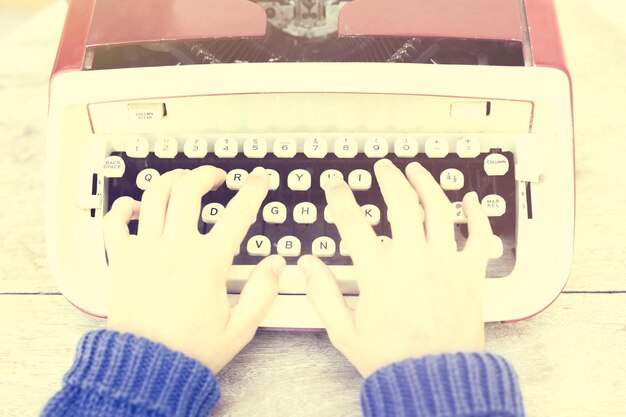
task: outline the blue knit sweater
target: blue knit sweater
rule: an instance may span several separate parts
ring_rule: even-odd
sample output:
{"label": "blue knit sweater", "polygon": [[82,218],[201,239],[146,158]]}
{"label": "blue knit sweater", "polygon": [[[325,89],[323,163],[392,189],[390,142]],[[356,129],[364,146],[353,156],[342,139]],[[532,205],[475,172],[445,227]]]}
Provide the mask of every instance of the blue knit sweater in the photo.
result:
{"label": "blue knit sweater", "polygon": [[[48,403],[42,413],[42,417],[131,417],[207,417],[220,397],[219,384],[210,370],[198,362],[159,344],[127,334],[101,330],[87,333],[80,341],[75,362],[64,378],[64,386]],[[519,417],[524,415],[521,396],[515,374],[511,366],[501,357],[486,353],[460,353],[429,356],[407,360],[384,367],[365,380],[360,397],[364,416],[459,417]]]}

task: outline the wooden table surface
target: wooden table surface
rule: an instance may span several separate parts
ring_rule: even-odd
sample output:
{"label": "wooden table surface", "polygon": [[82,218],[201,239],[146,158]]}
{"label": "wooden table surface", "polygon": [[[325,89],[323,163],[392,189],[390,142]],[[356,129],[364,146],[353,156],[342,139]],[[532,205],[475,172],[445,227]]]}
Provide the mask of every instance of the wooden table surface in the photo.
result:
{"label": "wooden table surface", "polygon": [[[582,0],[563,0],[558,6],[574,84],[577,145],[577,187],[578,193],[576,247],[570,279],[565,291],[547,311],[529,320],[512,324],[487,324],[487,348],[510,359],[520,375],[528,417],[626,416],[626,206],[623,173],[617,168],[626,161],[626,76],[626,29],[616,26],[618,10],[603,9],[601,0],[586,5]],[[85,331],[103,327],[103,322],[80,313],[65,301],[50,278],[45,257],[43,203],[44,150],[47,104],[47,83],[64,17],[65,4],[61,1],[44,10],[0,43],[0,416],[35,416],[58,387],[73,358],[76,342]],[[263,332],[219,375],[223,396],[214,416],[360,416],[359,393],[362,380],[348,362],[333,349],[324,333],[290,332]],[[603,5],[617,7],[620,2],[607,0]]]}

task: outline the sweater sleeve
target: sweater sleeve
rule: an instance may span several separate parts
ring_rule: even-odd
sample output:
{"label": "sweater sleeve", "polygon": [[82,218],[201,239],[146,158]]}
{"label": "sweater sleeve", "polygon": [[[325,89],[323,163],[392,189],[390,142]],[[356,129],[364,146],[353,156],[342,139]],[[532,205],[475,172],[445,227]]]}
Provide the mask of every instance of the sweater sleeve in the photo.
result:
{"label": "sweater sleeve", "polygon": [[454,354],[431,355],[416,359],[410,359],[381,368],[365,380],[361,394],[361,403],[365,417],[398,416],[425,417],[524,417],[522,398],[516,374],[511,365],[502,357],[487,353],[458,353]]}
{"label": "sweater sleeve", "polygon": [[42,413],[42,417],[98,417],[102,416],[131,417],[206,417],[217,402],[220,395],[218,382],[210,370],[199,362],[151,341],[128,334],[101,330],[87,333],[79,343],[74,364],[65,376],[63,388],[49,400]]}

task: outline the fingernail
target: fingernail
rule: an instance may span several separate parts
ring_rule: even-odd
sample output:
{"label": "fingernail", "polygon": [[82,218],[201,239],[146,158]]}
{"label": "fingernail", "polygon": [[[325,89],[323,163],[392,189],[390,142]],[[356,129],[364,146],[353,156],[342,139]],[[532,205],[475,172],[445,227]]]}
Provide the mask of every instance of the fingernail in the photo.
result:
{"label": "fingernail", "polygon": [[307,276],[307,278],[311,275],[312,265],[310,259],[306,258],[301,258],[298,263],[298,266],[300,266],[304,272],[306,278]]}
{"label": "fingernail", "polygon": [[326,183],[326,188],[328,189],[337,187],[341,185],[344,181],[338,176],[333,176],[329,178]]}
{"label": "fingernail", "polygon": [[286,265],[286,261],[285,261],[284,257],[276,256],[272,262],[272,271],[276,276],[280,276],[284,269]]}
{"label": "fingernail", "polygon": [[419,163],[417,162],[413,162],[408,165],[407,164],[407,169],[415,170],[416,171],[425,170],[425,168]]}
{"label": "fingernail", "polygon": [[385,158],[378,161],[377,161],[375,165],[377,165],[380,167],[390,167],[393,165],[391,161],[390,160]]}
{"label": "fingernail", "polygon": [[227,175],[227,173],[224,169],[217,167],[212,167],[216,170],[225,176]]}
{"label": "fingernail", "polygon": [[261,167],[256,167],[249,175],[261,177],[267,174],[265,168]]}
{"label": "fingernail", "polygon": [[471,191],[473,192],[468,193],[468,198],[472,199],[476,201],[480,200],[478,198],[478,197],[477,193],[475,191]]}

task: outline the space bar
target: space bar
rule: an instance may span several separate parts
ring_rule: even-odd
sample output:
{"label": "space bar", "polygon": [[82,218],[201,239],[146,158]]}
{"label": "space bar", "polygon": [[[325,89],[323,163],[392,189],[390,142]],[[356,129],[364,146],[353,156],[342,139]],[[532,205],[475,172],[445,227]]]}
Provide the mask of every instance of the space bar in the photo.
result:
{"label": "space bar", "polygon": [[[306,295],[306,279],[300,268],[294,265],[287,265],[279,280],[279,293],[289,295]],[[358,288],[354,273],[354,268],[351,266],[330,266],[338,281],[339,287],[344,295],[358,295]],[[227,284],[228,294],[239,294],[242,290],[254,266],[244,265],[234,265],[231,268]]]}
{"label": "space bar", "polygon": [[[270,310],[260,325],[261,328],[286,330],[293,329],[325,329],[316,312],[305,295],[278,295]],[[346,301],[349,306],[355,307],[358,300],[357,296],[345,296]],[[237,302],[239,295],[230,294],[229,301],[233,304]]]}

